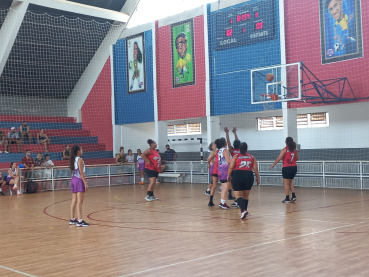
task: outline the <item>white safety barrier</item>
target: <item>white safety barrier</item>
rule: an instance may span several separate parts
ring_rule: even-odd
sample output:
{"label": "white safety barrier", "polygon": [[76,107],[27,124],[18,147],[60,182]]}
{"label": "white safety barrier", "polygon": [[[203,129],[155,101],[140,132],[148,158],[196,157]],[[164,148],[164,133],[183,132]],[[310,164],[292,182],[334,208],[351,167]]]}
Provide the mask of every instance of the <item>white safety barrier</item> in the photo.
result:
{"label": "white safety barrier", "polygon": [[[300,187],[342,188],[361,189],[369,189],[369,161],[303,161],[298,163],[298,172],[294,180],[294,185]],[[136,184],[140,182],[140,177],[136,164],[119,165],[113,164],[106,164],[104,165],[90,165],[86,166],[86,178],[90,187],[105,186],[128,184]],[[162,182],[177,182],[178,175],[179,173],[181,178],[180,182],[193,183],[209,183],[209,177],[208,167],[206,162],[167,162],[166,167],[165,174],[160,178]],[[21,175],[36,182],[40,182],[46,190],[70,189],[71,172],[67,167],[54,167],[49,169],[39,169],[37,168],[32,171],[22,170]],[[281,177],[282,164],[280,163],[271,170],[268,170],[274,161],[262,161],[258,163],[261,181],[261,185],[272,185],[283,186],[282,175]],[[6,169],[1,169],[2,177],[7,176]]]}

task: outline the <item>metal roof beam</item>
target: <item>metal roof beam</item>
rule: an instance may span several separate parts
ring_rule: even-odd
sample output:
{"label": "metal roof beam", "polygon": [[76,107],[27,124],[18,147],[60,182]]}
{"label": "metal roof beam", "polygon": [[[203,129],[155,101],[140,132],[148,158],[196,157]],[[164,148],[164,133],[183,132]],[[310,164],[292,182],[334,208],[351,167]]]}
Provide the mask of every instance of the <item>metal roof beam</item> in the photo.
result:
{"label": "metal roof beam", "polygon": [[110,20],[126,23],[130,16],[126,13],[119,12],[100,8],[82,4],[63,0],[15,0],[18,2],[24,2],[29,4],[33,4],[54,9],[61,10],[69,12],[74,13]]}

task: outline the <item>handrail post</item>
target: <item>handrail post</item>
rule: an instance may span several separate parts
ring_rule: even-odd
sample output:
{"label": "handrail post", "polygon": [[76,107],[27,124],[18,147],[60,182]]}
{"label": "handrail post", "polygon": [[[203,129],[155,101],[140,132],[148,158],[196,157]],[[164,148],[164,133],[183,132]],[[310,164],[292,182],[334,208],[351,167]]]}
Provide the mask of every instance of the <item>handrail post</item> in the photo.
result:
{"label": "handrail post", "polygon": [[193,182],[193,164],[191,160],[190,164],[190,168],[191,178],[191,185]]}
{"label": "handrail post", "polygon": [[109,188],[111,185],[111,167],[109,163],[108,165],[108,182]]}
{"label": "handrail post", "polygon": [[360,176],[360,181],[361,189],[363,189],[363,172],[362,165],[363,167],[361,160],[360,162],[359,168]]}
{"label": "handrail post", "polygon": [[52,185],[52,189],[54,192],[54,168],[51,168],[52,171],[51,172]]}
{"label": "handrail post", "polygon": [[133,166],[133,184],[136,184],[136,164],[131,165]]}
{"label": "handrail post", "polygon": [[323,173],[322,171],[323,175],[323,188],[327,187],[326,186],[325,177],[325,163],[323,160],[322,165],[322,169]]}

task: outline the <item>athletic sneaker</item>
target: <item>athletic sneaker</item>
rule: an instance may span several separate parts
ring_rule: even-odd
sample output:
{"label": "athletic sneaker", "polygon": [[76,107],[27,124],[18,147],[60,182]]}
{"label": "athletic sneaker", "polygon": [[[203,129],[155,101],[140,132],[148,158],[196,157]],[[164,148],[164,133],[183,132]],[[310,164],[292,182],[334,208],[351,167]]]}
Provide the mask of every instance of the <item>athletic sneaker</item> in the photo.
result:
{"label": "athletic sneaker", "polygon": [[5,195],[1,190],[0,192],[0,196],[4,196]]}
{"label": "athletic sneaker", "polygon": [[210,207],[215,206],[213,202],[209,202],[208,205]]}
{"label": "athletic sneaker", "polygon": [[220,203],[219,206],[220,208],[225,209],[230,209],[230,208],[225,202],[224,204]]}
{"label": "athletic sneaker", "polygon": [[79,221],[76,223],[77,227],[87,227],[91,224],[86,223],[83,219],[81,222]]}
{"label": "athletic sneaker", "polygon": [[205,195],[210,196],[210,190],[206,190]]}
{"label": "athletic sneaker", "polygon": [[292,195],[291,200],[292,201],[296,201],[297,199],[297,197],[293,197]]}
{"label": "athletic sneaker", "polygon": [[18,190],[18,188],[15,184],[13,187],[13,190]]}
{"label": "athletic sneaker", "polygon": [[18,189],[17,191],[17,195],[20,196],[21,194],[21,193]]}
{"label": "athletic sneaker", "polygon": [[151,196],[152,201],[159,200],[159,198],[158,198],[153,195],[154,196]]}
{"label": "athletic sneaker", "polygon": [[231,206],[232,207],[238,208],[239,207],[237,202],[236,201],[232,203]]}
{"label": "athletic sneaker", "polygon": [[285,199],[281,202],[284,203],[289,203],[292,202],[288,199]]}
{"label": "athletic sneaker", "polygon": [[145,200],[149,201],[150,203],[152,201],[151,196],[147,195],[145,198]]}
{"label": "athletic sneaker", "polygon": [[144,185],[144,182],[140,181],[142,182],[139,182],[140,185]]}
{"label": "athletic sneaker", "polygon": [[230,195],[228,196],[228,200],[236,200],[236,198],[234,196]]}
{"label": "athletic sneaker", "polygon": [[247,218],[246,217],[248,213],[245,209],[241,214],[241,218],[240,216],[241,219]]}
{"label": "athletic sneaker", "polygon": [[74,225],[78,223],[78,220],[76,219],[72,220],[74,219],[70,219],[69,225]]}

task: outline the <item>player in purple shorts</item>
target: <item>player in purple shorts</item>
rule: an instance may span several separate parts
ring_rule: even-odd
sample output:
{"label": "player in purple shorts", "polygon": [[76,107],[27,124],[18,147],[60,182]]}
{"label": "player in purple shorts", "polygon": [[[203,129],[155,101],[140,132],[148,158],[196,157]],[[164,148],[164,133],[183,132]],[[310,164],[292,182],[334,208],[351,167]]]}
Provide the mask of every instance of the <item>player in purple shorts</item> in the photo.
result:
{"label": "player in purple shorts", "polygon": [[[70,166],[69,166],[73,176],[71,182],[72,201],[71,206],[71,219],[69,224],[72,225],[76,224],[78,228],[79,227],[86,227],[90,225],[82,219],[82,207],[84,196],[85,191],[88,191],[88,187],[87,182],[85,176],[85,166],[84,162],[81,157],[82,153],[82,149],[79,145],[74,145],[71,150],[70,161]],[[76,205],[77,207],[78,221],[75,216]]]}
{"label": "player in purple shorts", "polygon": [[222,184],[221,198],[221,202],[218,207],[225,209],[229,209],[230,208],[226,203],[226,199],[228,191],[230,185],[227,179],[228,175],[228,171],[229,165],[231,160],[229,151],[225,148],[226,146],[226,142],[225,138],[220,138],[215,141],[216,146],[219,150],[218,155],[218,178]]}
{"label": "player in purple shorts", "polygon": [[144,178],[145,166],[145,162],[143,158],[141,156],[142,153],[140,149],[137,149],[137,161],[138,171],[140,172],[140,176],[141,180],[139,184],[142,185],[144,185]]}

